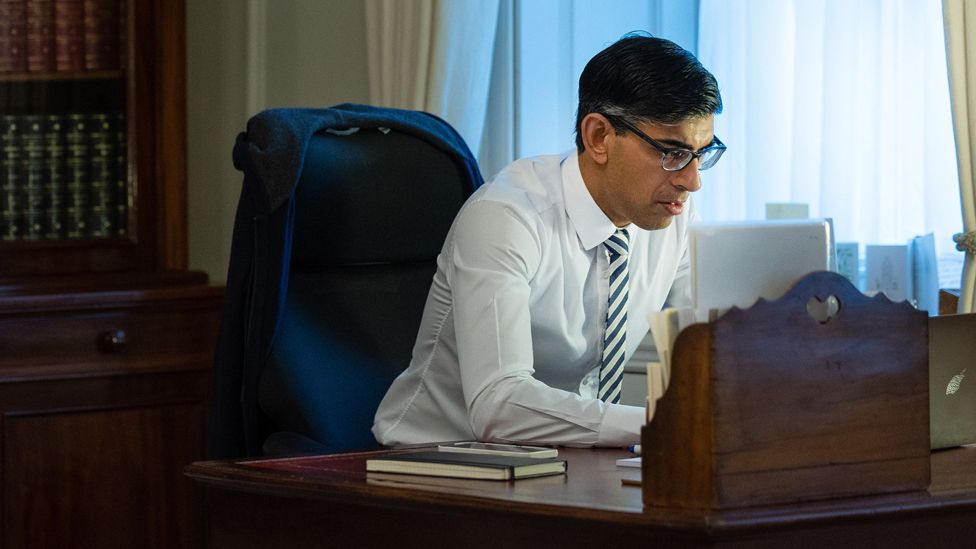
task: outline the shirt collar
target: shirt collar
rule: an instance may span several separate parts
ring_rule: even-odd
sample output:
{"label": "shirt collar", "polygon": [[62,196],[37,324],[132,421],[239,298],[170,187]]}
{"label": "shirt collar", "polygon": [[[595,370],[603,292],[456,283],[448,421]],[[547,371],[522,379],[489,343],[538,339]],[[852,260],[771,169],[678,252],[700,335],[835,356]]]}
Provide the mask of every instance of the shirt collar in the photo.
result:
{"label": "shirt collar", "polygon": [[596,203],[584,183],[579,166],[578,154],[575,149],[563,159],[561,170],[566,212],[574,228],[583,247],[587,251],[601,244],[611,236],[617,228]]}

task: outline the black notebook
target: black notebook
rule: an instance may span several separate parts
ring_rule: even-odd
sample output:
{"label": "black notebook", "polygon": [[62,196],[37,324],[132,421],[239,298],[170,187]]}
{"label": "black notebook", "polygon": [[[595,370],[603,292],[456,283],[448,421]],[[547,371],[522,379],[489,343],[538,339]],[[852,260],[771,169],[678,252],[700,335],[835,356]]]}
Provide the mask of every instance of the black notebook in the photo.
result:
{"label": "black notebook", "polygon": [[369,458],[366,462],[367,471],[476,479],[505,480],[526,478],[566,473],[567,465],[565,460],[538,458],[530,458],[431,451],[421,451],[386,455]]}

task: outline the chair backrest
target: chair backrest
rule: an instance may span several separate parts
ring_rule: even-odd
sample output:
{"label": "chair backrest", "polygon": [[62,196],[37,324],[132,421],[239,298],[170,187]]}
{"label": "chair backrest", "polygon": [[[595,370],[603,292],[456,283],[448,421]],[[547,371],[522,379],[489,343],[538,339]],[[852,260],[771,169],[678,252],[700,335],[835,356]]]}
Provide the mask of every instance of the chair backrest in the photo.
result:
{"label": "chair backrest", "polygon": [[[394,378],[408,365],[438,254],[455,215],[472,190],[472,183],[449,154],[412,135],[391,130],[364,129],[346,136],[320,132],[309,143],[294,197],[293,243],[285,298],[268,359],[258,380],[258,401],[271,452],[338,451],[376,447],[370,430],[377,405]],[[313,440],[309,448],[292,442]]]}

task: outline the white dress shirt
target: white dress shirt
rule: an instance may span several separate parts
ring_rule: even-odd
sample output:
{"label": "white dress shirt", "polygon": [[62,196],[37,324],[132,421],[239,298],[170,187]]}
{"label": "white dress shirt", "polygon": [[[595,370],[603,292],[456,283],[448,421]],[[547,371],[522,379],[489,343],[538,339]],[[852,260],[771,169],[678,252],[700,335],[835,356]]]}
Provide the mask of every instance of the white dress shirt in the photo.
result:
{"label": "white dress shirt", "polygon": [[[560,156],[543,156],[516,161],[476,192],[460,210],[442,248],[409,367],[393,383],[378,408],[372,431],[383,446],[455,440],[476,440],[579,446],[623,446],[639,443],[645,408],[604,402],[596,399],[596,377],[601,361],[608,298],[609,262],[604,242],[616,228],[590,196],[581,176],[576,151]],[[647,313],[666,304],[683,305],[690,303],[687,227],[693,213],[690,200],[684,212],[665,229],[648,232],[630,224],[629,293],[626,357],[630,358],[647,331]]]}

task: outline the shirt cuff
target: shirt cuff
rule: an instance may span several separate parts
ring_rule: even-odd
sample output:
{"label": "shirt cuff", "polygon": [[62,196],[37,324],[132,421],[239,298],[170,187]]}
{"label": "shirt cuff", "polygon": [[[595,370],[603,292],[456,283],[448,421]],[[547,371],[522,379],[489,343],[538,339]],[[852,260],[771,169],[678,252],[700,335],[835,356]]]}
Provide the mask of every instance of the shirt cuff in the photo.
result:
{"label": "shirt cuff", "polygon": [[606,408],[600,427],[597,446],[608,447],[624,447],[640,443],[640,431],[645,422],[645,411],[643,407],[617,404],[609,404]]}

